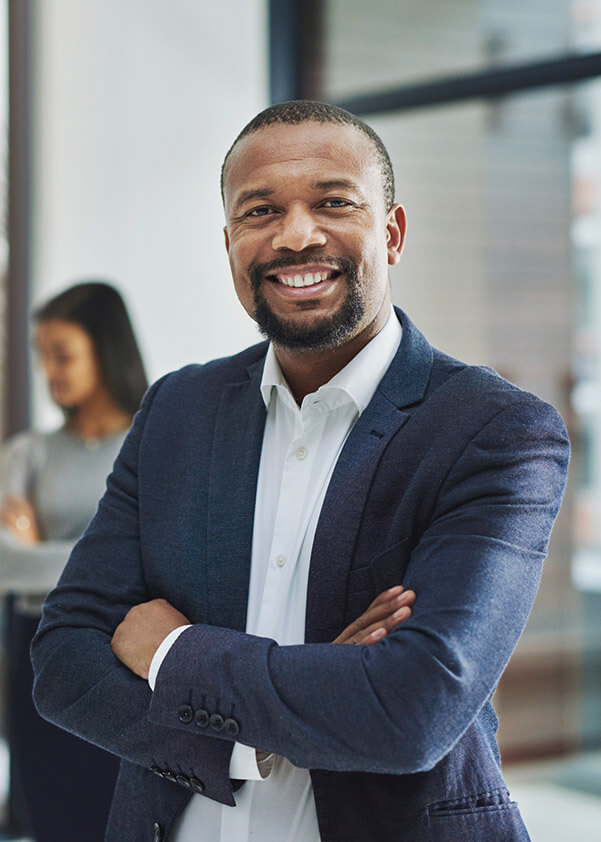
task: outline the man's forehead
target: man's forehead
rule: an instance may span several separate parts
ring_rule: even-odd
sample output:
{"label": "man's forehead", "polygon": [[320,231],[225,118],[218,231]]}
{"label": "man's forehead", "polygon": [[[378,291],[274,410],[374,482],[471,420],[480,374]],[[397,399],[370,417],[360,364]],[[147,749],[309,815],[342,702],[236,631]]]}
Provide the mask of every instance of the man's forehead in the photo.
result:
{"label": "man's forehead", "polygon": [[237,184],[240,179],[246,180],[252,171],[273,162],[298,161],[313,159],[329,160],[349,164],[352,158],[363,167],[373,163],[377,164],[377,156],[375,148],[369,137],[352,125],[311,121],[304,121],[300,123],[275,123],[258,129],[240,139],[231,152],[224,170],[224,186],[227,191],[230,176],[235,173]]}

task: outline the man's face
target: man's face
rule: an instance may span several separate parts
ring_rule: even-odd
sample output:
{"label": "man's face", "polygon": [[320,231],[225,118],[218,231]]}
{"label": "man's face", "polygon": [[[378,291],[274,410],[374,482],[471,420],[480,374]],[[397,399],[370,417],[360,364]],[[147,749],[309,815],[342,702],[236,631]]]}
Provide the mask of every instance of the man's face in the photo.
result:
{"label": "man's face", "polygon": [[226,245],[237,295],[245,309],[257,322],[262,332],[282,348],[316,350],[337,347],[358,336],[368,341],[384,325],[390,306],[388,267],[399,260],[405,228],[404,210],[396,204],[389,212],[385,208],[381,172],[377,154],[369,138],[353,126],[306,122],[298,124],[274,124],[244,137],[230,155],[225,174]]}

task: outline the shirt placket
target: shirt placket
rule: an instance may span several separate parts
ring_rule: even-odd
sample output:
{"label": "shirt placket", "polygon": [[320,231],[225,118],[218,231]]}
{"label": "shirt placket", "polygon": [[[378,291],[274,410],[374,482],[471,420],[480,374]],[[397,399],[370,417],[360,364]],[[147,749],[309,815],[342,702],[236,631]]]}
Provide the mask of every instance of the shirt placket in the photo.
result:
{"label": "shirt placket", "polygon": [[291,629],[289,625],[290,603],[298,592],[294,580],[297,572],[299,555],[317,491],[314,486],[315,463],[326,418],[322,408],[311,404],[296,415],[293,433],[284,459],[265,584],[257,634],[273,638],[281,643],[302,642],[305,628]]}

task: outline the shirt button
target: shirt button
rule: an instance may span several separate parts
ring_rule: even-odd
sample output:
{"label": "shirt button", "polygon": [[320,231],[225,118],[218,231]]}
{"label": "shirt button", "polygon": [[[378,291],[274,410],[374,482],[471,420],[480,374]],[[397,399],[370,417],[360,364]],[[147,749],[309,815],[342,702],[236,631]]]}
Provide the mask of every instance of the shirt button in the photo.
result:
{"label": "shirt button", "polygon": [[276,557],[276,562],[277,566],[281,568],[285,566],[287,559],[286,555],[282,554],[281,554]]}
{"label": "shirt button", "polygon": [[308,452],[306,448],[302,446],[301,446],[297,448],[295,452],[296,458],[300,461],[304,460],[307,456]]}

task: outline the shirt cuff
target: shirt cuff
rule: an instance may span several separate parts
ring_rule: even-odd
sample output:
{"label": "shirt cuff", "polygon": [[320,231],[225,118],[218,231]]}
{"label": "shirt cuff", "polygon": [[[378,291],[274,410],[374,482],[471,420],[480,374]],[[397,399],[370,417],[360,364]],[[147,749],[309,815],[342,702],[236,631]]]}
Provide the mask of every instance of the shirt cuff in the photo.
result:
{"label": "shirt cuff", "polygon": [[175,629],[166,636],[156,651],[151,662],[149,669],[148,682],[152,691],[154,690],[158,673],[161,666],[172,645],[173,645],[181,633],[191,626],[189,625],[183,625]]}
{"label": "shirt cuff", "polygon": [[[236,742],[234,746],[230,761],[230,768],[229,772],[230,778],[240,780],[263,780],[269,776],[273,768],[275,757],[272,753],[267,753]],[[148,680],[150,688],[154,691],[159,670],[170,649],[183,631],[190,628],[189,624],[178,627],[167,635],[157,649],[150,664]]]}
{"label": "shirt cuff", "polygon": [[275,756],[271,753],[262,752],[252,747],[236,742],[230,760],[230,778],[238,780],[254,780],[259,781],[264,779],[269,776],[273,767]]}

